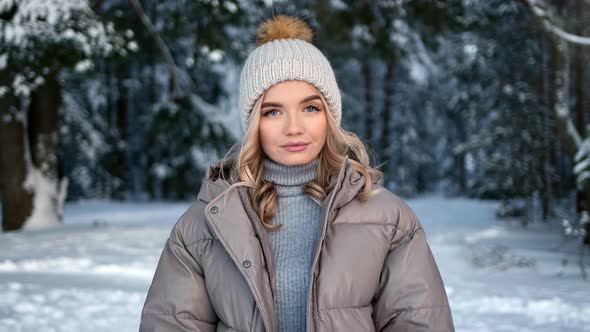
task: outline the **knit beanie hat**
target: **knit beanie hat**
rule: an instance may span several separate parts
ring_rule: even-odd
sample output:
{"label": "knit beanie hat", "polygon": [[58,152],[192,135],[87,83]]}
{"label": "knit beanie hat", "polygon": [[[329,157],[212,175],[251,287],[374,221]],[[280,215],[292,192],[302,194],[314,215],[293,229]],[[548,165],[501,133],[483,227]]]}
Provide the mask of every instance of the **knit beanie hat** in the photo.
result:
{"label": "knit beanie hat", "polygon": [[239,96],[239,106],[241,115],[242,129],[246,130],[253,106],[257,99],[270,87],[280,82],[288,80],[298,80],[305,81],[315,86],[322,94],[338,125],[340,125],[341,117],[341,97],[334,73],[329,62],[322,52],[311,43],[313,39],[313,31],[311,27],[303,18],[282,14],[275,14],[261,21],[256,30],[256,47],[249,55],[245,62],[240,75]]}

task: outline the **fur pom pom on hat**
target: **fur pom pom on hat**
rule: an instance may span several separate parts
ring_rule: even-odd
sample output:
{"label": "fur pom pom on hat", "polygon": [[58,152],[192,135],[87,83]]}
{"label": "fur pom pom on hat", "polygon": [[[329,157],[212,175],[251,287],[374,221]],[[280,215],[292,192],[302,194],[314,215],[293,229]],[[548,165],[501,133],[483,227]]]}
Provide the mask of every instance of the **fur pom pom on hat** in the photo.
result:
{"label": "fur pom pom on hat", "polygon": [[263,44],[277,39],[288,38],[294,38],[301,39],[311,44],[314,36],[313,30],[311,27],[303,18],[290,16],[282,14],[273,16],[265,20],[257,27],[256,36],[256,45],[259,46]]}
{"label": "fur pom pom on hat", "polygon": [[256,29],[256,47],[248,56],[241,71],[239,89],[239,104],[241,116],[242,128],[246,130],[252,108],[257,99],[270,87],[280,82],[288,80],[302,80],[314,85],[323,95],[338,125],[341,121],[341,97],[334,73],[329,62],[322,52],[312,44],[314,33],[312,26],[304,18],[286,14],[275,14],[267,18],[263,19]]}

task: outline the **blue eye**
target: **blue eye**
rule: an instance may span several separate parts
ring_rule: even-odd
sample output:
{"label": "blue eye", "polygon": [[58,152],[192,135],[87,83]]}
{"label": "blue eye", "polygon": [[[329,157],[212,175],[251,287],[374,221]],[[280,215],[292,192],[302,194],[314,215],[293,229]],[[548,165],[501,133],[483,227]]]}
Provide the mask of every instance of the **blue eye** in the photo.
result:
{"label": "blue eye", "polygon": [[276,109],[272,109],[270,110],[269,110],[263,113],[263,116],[268,116],[271,112],[275,112],[274,114],[271,114],[271,116],[277,115],[276,114],[276,112],[278,112]]}
{"label": "blue eye", "polygon": [[316,107],[311,105],[309,106],[308,106],[305,108],[306,110],[310,108],[314,110],[314,111],[318,111],[320,110]]}

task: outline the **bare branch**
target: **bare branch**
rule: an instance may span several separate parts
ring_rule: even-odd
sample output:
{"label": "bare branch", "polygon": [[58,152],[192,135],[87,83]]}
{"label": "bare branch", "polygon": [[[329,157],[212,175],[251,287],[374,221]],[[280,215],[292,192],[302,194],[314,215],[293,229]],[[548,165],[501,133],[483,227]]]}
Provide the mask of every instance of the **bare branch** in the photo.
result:
{"label": "bare branch", "polygon": [[534,14],[541,22],[545,30],[551,33],[561,39],[570,43],[577,45],[586,46],[590,46],[590,37],[579,36],[574,34],[569,33],[560,28],[554,24],[549,12],[546,4],[539,0],[522,0],[526,5],[530,7]]}
{"label": "bare branch", "polygon": [[177,65],[175,63],[171,53],[169,49],[157,31],[149,18],[145,13],[140,3],[136,0],[128,0],[134,9],[136,13],[139,17],[142,23],[155,40],[158,48],[159,48],[166,62],[171,76],[173,88],[173,96],[176,98],[182,95],[180,91]]}

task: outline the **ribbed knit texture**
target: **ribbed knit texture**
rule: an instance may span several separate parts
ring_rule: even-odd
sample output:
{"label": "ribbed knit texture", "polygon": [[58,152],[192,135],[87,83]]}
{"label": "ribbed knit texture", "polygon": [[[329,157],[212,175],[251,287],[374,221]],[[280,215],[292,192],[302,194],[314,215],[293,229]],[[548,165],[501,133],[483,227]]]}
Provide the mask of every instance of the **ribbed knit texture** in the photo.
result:
{"label": "ribbed knit texture", "polygon": [[245,62],[240,75],[239,94],[239,103],[242,128],[246,129],[251,110],[255,102],[265,90],[278,83],[287,80],[298,80],[305,81],[315,86],[323,95],[337,123],[341,123],[341,96],[334,72],[328,60],[319,49],[312,44],[301,39],[288,38],[274,40],[260,45],[251,52]]}
{"label": "ribbed knit texture", "polygon": [[275,306],[277,315],[278,331],[304,331],[306,327],[306,320],[308,293],[313,250],[320,218],[320,206],[303,193],[303,184],[315,178],[317,174],[316,168],[318,161],[317,157],[306,164],[300,165],[285,165],[277,163],[270,159],[264,159],[264,179],[274,183],[278,194],[278,208],[272,223],[284,225],[278,230],[268,232],[275,264]]}

